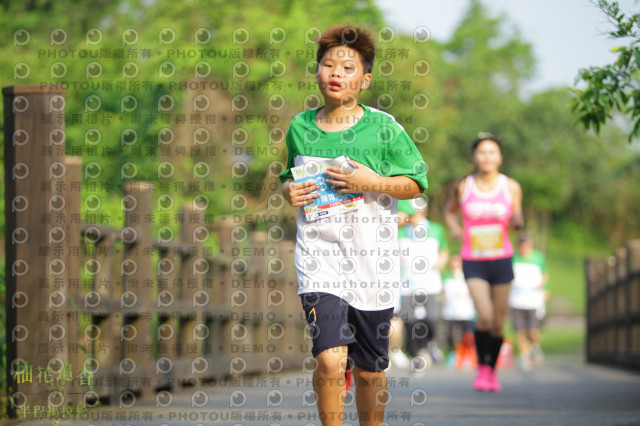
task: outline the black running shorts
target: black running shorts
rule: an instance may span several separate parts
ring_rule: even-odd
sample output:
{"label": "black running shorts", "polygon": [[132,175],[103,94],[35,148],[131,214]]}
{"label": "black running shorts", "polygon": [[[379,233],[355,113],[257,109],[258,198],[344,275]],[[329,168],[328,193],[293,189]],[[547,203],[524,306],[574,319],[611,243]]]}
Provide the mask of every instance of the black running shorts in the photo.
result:
{"label": "black running shorts", "polygon": [[479,261],[467,260],[463,260],[463,271],[465,279],[478,278],[485,280],[491,285],[502,284],[509,284],[514,278],[513,266],[511,257],[503,259]]}
{"label": "black running shorts", "polygon": [[301,294],[302,304],[313,340],[312,353],[314,357],[328,349],[341,346],[348,346],[349,364],[370,372],[379,372],[385,370],[389,364],[389,354],[388,356],[390,323],[393,313],[393,308],[382,310],[370,311],[358,310],[339,297],[328,293],[316,292]]}

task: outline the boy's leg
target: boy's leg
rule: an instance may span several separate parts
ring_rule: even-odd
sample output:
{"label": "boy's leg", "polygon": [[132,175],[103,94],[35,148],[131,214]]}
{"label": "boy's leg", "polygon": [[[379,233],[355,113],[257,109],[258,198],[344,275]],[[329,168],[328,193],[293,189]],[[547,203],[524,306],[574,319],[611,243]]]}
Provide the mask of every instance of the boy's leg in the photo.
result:
{"label": "boy's leg", "polygon": [[323,426],[341,425],[346,387],[345,378],[345,372],[348,356],[348,345],[355,341],[354,332],[347,320],[348,316],[349,305],[337,296],[325,293],[308,293],[300,295],[313,341],[312,353],[317,363],[317,367],[313,374],[313,388],[316,393],[318,413]]}
{"label": "boy's leg", "polygon": [[537,365],[541,365],[544,361],[544,354],[541,348],[541,340],[542,340],[541,336],[540,329],[536,328],[530,330],[530,336],[532,343],[532,357],[533,363]]}
{"label": "boy's leg", "polygon": [[532,345],[539,344],[541,340],[540,331],[540,320],[537,316],[537,311],[533,309],[529,319],[529,323],[527,325],[529,341],[530,341]]}
{"label": "boy's leg", "polygon": [[317,367],[313,374],[313,387],[316,394],[319,417],[323,426],[342,425],[344,408],[345,386],[345,372],[348,356],[348,346],[340,346],[325,350],[316,356]]}
{"label": "boy's leg", "polygon": [[384,371],[378,372],[370,372],[354,366],[352,366],[356,385],[356,402],[360,426],[378,426],[384,422],[384,414],[387,402],[387,383]]}
{"label": "boy's leg", "polygon": [[516,336],[518,353],[519,357],[522,359],[526,358],[530,353],[530,348],[529,339],[527,333],[527,325],[525,319],[525,311],[515,308],[511,308],[512,325],[516,332]]}
{"label": "boy's leg", "polygon": [[534,345],[537,344],[539,345],[541,341],[541,337],[540,330],[537,328],[530,328],[528,334],[530,342]]}
{"label": "boy's leg", "polygon": [[520,367],[524,370],[528,370],[532,367],[531,358],[531,345],[527,333],[527,329],[521,329],[517,331],[518,352]]}
{"label": "boy's leg", "polygon": [[517,331],[518,353],[520,357],[525,358],[530,356],[531,352],[531,347],[528,334],[526,329],[521,329]]}
{"label": "boy's leg", "polygon": [[349,309],[349,323],[355,327],[356,342],[349,347],[349,356],[356,387],[356,402],[360,426],[378,426],[384,422],[384,413],[388,398],[386,377],[384,371],[389,365],[388,351],[390,322],[392,315],[392,309],[377,311],[362,311],[355,309]]}
{"label": "boy's leg", "polygon": [[532,348],[531,349],[532,360],[535,364],[540,365],[544,359],[544,355],[541,348],[541,337],[540,328],[541,320],[536,316],[537,312],[534,311],[529,329],[529,339],[531,343]]}

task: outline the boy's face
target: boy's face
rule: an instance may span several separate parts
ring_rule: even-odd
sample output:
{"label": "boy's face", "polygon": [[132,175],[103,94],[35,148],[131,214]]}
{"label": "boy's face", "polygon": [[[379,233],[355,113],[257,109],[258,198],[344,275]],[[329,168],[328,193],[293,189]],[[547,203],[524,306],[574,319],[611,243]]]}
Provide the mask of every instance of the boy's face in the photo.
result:
{"label": "boy's face", "polygon": [[527,257],[532,253],[533,249],[533,242],[529,240],[524,240],[526,241],[521,241],[518,246],[520,256]]}
{"label": "boy's face", "polygon": [[358,98],[360,91],[367,88],[371,79],[371,73],[365,73],[360,53],[352,48],[342,45],[328,49],[318,65],[318,70],[316,76],[316,81],[325,100],[325,103],[333,102],[339,102],[343,105],[353,105],[357,103]]}

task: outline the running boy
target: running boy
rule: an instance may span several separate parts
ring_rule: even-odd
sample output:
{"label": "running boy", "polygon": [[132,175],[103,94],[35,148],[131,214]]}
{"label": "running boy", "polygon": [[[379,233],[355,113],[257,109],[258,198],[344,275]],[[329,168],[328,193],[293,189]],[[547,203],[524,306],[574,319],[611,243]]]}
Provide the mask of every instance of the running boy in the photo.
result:
{"label": "running boy", "polygon": [[326,104],[322,107],[302,112],[292,119],[286,138],[288,153],[287,168],[280,176],[284,198],[294,207],[301,207],[315,201],[319,187],[314,180],[298,184],[294,182],[291,168],[316,160],[345,156],[349,165],[328,168],[326,180],[338,194],[363,193],[364,199],[358,209],[308,222],[302,209],[298,210],[295,264],[302,303],[313,339],[312,353],[317,362],[313,383],[322,425],[342,425],[345,369],[350,365],[356,381],[356,402],[360,425],[378,425],[383,422],[387,399],[385,370],[388,366],[388,340],[389,324],[401,285],[397,239],[397,199],[417,198],[427,186],[425,163],[409,136],[391,115],[359,103],[359,93],[369,87],[375,56],[375,44],[371,36],[360,28],[344,25],[327,29],[318,39],[316,82]]}

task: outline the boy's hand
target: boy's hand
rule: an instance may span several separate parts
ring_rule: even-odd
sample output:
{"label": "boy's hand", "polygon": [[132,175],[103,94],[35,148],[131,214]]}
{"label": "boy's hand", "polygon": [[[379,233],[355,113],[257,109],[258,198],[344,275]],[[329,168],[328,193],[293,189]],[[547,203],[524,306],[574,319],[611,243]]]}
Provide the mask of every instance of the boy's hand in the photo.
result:
{"label": "boy's hand", "polygon": [[309,204],[315,200],[319,195],[316,191],[320,187],[315,184],[315,180],[311,180],[300,183],[296,183],[292,180],[289,179],[284,183],[282,188],[283,196],[292,207],[300,207]]}
{"label": "boy's hand", "polygon": [[325,173],[332,179],[325,179],[334,186],[334,190],[339,193],[359,193],[363,192],[374,191],[377,180],[377,176],[363,165],[351,159],[346,160],[354,169],[346,169],[341,167],[333,166],[328,167]]}

